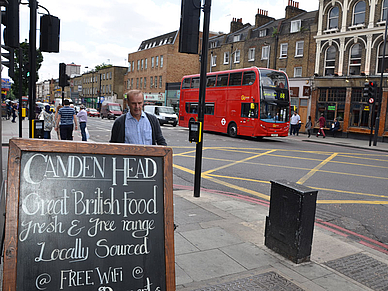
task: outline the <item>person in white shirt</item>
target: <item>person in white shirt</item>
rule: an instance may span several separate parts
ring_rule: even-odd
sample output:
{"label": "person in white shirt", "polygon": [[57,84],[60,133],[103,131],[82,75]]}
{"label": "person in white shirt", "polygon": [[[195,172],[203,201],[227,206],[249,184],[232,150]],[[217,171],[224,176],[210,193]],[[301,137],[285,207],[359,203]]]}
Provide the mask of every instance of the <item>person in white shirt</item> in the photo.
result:
{"label": "person in white shirt", "polygon": [[79,122],[81,132],[82,140],[83,141],[87,141],[86,127],[87,119],[87,113],[84,105],[81,105],[80,108],[80,110],[77,115]]}
{"label": "person in white shirt", "polygon": [[291,116],[290,120],[290,124],[291,128],[290,131],[290,135],[294,135],[294,136],[299,134],[299,126],[300,120],[301,120],[299,115],[298,115],[296,111],[293,112],[295,113]]}

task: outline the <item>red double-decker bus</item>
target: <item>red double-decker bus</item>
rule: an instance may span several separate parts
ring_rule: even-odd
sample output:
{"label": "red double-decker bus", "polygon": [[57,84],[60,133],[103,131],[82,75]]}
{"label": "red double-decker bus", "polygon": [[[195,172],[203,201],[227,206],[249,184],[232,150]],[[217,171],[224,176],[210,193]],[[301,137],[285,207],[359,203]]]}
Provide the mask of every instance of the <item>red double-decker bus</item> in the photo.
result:
{"label": "red double-decker bus", "polygon": [[[207,73],[207,82],[204,117],[204,130],[225,133],[232,137],[239,135],[256,137],[273,136],[287,136],[289,129],[290,104],[288,78],[284,72],[263,68],[252,67],[240,69]],[[179,126],[188,127],[189,122],[198,118],[198,105],[200,76],[196,75],[184,76],[181,83],[179,117]]]}

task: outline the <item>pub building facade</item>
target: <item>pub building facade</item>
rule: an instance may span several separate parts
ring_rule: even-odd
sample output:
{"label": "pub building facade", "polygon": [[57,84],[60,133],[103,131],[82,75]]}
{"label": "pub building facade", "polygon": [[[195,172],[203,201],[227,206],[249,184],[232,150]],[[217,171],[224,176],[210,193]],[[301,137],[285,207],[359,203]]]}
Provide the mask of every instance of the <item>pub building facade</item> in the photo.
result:
{"label": "pub building facade", "polygon": [[326,119],[326,127],[329,127],[335,118],[339,120],[343,136],[362,138],[368,138],[374,121],[372,114],[373,107],[363,95],[363,89],[366,82],[376,82],[378,87],[376,95],[380,95],[380,78],[383,70],[382,97],[381,102],[376,102],[374,109],[376,115],[379,110],[380,118],[378,136],[383,140],[388,140],[388,117],[387,112],[388,82],[388,45],[385,52],[385,58],[383,59],[384,36],[385,24],[387,18],[388,0],[319,0],[318,28],[316,37],[315,72],[312,78],[311,114],[312,120],[317,121],[322,112]]}

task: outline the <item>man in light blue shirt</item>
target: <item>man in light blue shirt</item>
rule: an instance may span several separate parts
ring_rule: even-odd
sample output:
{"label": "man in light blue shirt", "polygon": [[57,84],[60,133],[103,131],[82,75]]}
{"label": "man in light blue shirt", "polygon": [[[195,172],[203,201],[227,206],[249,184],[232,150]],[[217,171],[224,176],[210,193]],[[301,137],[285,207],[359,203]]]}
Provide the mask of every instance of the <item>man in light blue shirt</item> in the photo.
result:
{"label": "man in light blue shirt", "polygon": [[143,93],[139,90],[132,90],[128,92],[128,95],[127,103],[129,108],[129,112],[119,117],[113,125],[110,142],[114,142],[134,144],[153,145],[167,145],[161,131],[158,119],[152,115],[142,111],[144,102]]}

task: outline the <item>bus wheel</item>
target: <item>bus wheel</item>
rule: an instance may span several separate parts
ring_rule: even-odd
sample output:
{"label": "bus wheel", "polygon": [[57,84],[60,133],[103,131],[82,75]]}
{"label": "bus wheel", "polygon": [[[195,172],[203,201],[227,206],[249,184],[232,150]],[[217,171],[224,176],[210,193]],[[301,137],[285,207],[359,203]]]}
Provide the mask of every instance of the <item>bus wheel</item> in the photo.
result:
{"label": "bus wheel", "polygon": [[237,137],[237,125],[233,122],[229,124],[228,129],[228,134],[229,136],[235,138],[233,137]]}

